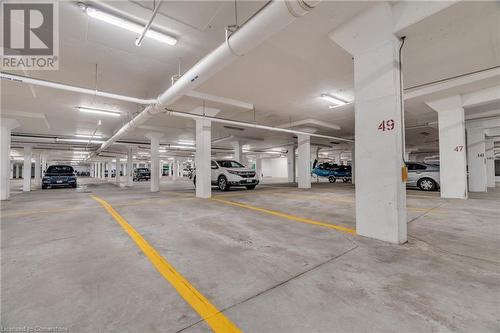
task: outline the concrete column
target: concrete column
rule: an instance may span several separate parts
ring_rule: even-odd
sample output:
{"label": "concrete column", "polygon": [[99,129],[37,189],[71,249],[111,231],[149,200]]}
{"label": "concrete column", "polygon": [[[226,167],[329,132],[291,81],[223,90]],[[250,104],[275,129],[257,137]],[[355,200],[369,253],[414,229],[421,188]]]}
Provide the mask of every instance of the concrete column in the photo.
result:
{"label": "concrete column", "polygon": [[298,134],[298,188],[308,189],[311,188],[311,163],[310,136],[308,135]]}
{"label": "concrete column", "polygon": [[173,175],[173,163],[171,162],[169,162],[169,176],[172,177]]}
{"label": "concrete column", "polygon": [[406,190],[402,175],[402,169],[404,165],[403,146],[404,122],[402,118],[399,62],[398,57],[400,42],[393,34],[394,23],[391,4],[382,2],[375,5],[331,33],[330,38],[349,52],[354,58],[355,122],[356,196],[356,231],[360,235],[394,243],[403,243],[407,241]]}
{"label": "concrete column", "polygon": [[10,197],[10,160],[11,138],[11,130],[19,126],[19,123],[14,119],[7,119],[3,118],[0,122],[0,162],[0,200],[8,200]]}
{"label": "concrete column", "polygon": [[116,169],[115,182],[118,183],[120,182],[120,178],[121,166],[120,160],[118,157],[116,160]]}
{"label": "concrete column", "polygon": [[161,177],[163,176],[163,172],[164,164],[162,160],[160,160],[159,167],[159,176],[161,181]]}
{"label": "concrete column", "polygon": [[439,139],[440,178],[441,192],[441,197],[446,198],[454,198],[467,199],[467,171],[466,160],[465,137],[465,131],[464,110],[462,106],[462,101],[459,95],[448,98],[426,103],[438,113]]}
{"label": "concrete column", "polygon": [[352,183],[354,186],[355,182],[355,146],[353,146],[351,151],[351,167]]}
{"label": "concrete column", "polygon": [[17,163],[15,165],[15,178],[19,178],[17,179],[21,178],[20,169],[20,165],[21,164]]}
{"label": "concrete column", "polygon": [[163,137],[163,133],[154,132],[146,133],[146,137],[151,140],[150,144],[151,166],[150,173],[151,177],[150,186],[150,192],[159,192],[160,177],[159,173],[160,167],[159,152],[159,148],[160,138]]}
{"label": "concrete column", "polygon": [[290,183],[294,183],[296,181],[295,168],[295,145],[291,145],[287,147],[287,174],[288,180],[286,180]]}
{"label": "concrete column", "polygon": [[27,192],[31,191],[31,176],[32,162],[31,164],[32,156],[32,147],[30,146],[25,146],[24,149],[24,154],[23,175],[23,192]]}
{"label": "concrete column", "polygon": [[233,141],[232,144],[234,151],[234,160],[235,160],[245,166],[248,166],[248,161],[242,150],[242,143],[239,141]]}
{"label": "concrete column", "polygon": [[133,185],[133,174],[134,170],[133,165],[133,152],[132,147],[128,147],[127,156],[127,186],[132,187]]}
{"label": "concrete column", "polygon": [[256,155],[256,173],[259,180],[262,180],[262,158],[259,154],[257,157]]}
{"label": "concrete column", "polygon": [[34,154],[34,184],[36,187],[40,187],[41,185],[41,154],[42,153],[38,152]]}
{"label": "concrete column", "polygon": [[[15,175],[14,174],[14,163],[11,159],[9,162],[9,178],[12,179],[13,179]],[[10,159],[10,156],[9,157]]]}
{"label": "concrete column", "polygon": [[107,162],[108,174],[108,182],[109,182],[113,181],[112,174],[113,166],[112,161],[110,158]]}
{"label": "concrete column", "polygon": [[48,161],[48,156],[47,152],[42,152],[41,157],[42,177],[44,176],[48,166],[47,159]]}
{"label": "concrete column", "polygon": [[495,187],[495,166],[494,145],[494,140],[489,138],[485,140],[486,167],[487,179],[487,187],[491,187],[491,188]]}
{"label": "concrete column", "polygon": [[177,162],[177,169],[176,167],[177,173],[177,177],[182,177],[182,165],[180,161],[180,160],[175,161]]}
{"label": "concrete column", "polygon": [[201,198],[211,198],[211,123],[209,120],[201,119],[196,119],[196,151],[195,155],[196,173],[196,197]]}
{"label": "concrete column", "polygon": [[485,136],[483,128],[473,128],[471,129],[467,129],[467,154],[469,178],[469,191],[474,192],[487,192],[487,181],[485,143]]}
{"label": "concrete column", "polygon": [[175,180],[177,179],[178,175],[178,162],[179,161],[175,160],[171,163],[173,164],[172,171],[172,179]]}

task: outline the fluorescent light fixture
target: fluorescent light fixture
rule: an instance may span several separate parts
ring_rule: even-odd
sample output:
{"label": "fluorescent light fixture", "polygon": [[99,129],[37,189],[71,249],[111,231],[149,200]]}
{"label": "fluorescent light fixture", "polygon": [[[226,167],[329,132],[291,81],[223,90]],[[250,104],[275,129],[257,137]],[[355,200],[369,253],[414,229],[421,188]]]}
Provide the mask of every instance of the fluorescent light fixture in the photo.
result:
{"label": "fluorescent light fixture", "polygon": [[102,109],[98,108],[87,107],[79,106],[74,107],[79,110],[81,112],[92,113],[106,115],[111,116],[115,116],[117,117],[121,115],[121,112],[113,110]]}
{"label": "fluorescent light fixture", "polygon": [[169,148],[176,149],[194,149],[194,147],[192,146],[188,146],[174,145],[170,145]]}
{"label": "fluorescent light fixture", "polygon": [[177,142],[182,145],[188,145],[193,146],[196,144],[193,141],[189,140],[187,140],[179,139]]}
{"label": "fluorescent light fixture", "polygon": [[79,139],[73,139],[57,138],[57,142],[65,142],[82,143],[92,143],[101,144],[105,142],[101,140],[97,140]]}
{"label": "fluorescent light fixture", "polygon": [[91,139],[90,138],[100,139],[103,137],[99,135],[95,135],[91,136],[93,135],[81,134],[76,134],[73,136],[81,138],[87,138]]}
{"label": "fluorescent light fixture", "polygon": [[337,97],[333,96],[329,94],[321,94],[320,97],[325,100],[329,102],[335,104],[329,106],[330,109],[344,105],[350,103],[346,101]]}
{"label": "fluorescent light fixture", "polygon": [[[141,35],[144,29],[144,27],[139,24],[133,22],[108,13],[102,11],[94,7],[86,6],[86,13],[91,17],[121,28],[135,33]],[[177,39],[171,36],[149,29],[145,36],[152,39],[165,43],[172,46],[177,43]]]}

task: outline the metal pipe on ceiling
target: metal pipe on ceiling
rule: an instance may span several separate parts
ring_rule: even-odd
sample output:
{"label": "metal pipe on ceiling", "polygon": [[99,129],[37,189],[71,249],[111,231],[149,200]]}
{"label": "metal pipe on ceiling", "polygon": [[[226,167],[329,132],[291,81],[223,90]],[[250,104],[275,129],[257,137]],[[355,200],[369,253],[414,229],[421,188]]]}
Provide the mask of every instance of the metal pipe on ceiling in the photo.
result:
{"label": "metal pipe on ceiling", "polygon": [[305,3],[305,0],[293,0],[283,1],[275,0],[268,4],[251,19],[235,32],[222,44],[202,59],[183,75],[170,87],[166,91],[159,95],[155,104],[149,106],[122,127],[97,150],[97,154],[106,149],[130,130],[144,123],[153,116],[174,103],[183,96],[205,82],[221,70],[237,59],[239,55],[244,55],[301,16],[305,15],[317,5],[318,1],[313,4]]}
{"label": "metal pipe on ceiling", "polygon": [[51,88],[85,94],[98,96],[112,99],[135,103],[139,104],[148,105],[156,102],[156,99],[143,99],[122,95],[105,92],[94,89],[85,88],[63,83],[59,83],[51,81],[39,79],[4,72],[0,72],[2,79],[10,80],[10,81],[41,86]]}
{"label": "metal pipe on ceiling", "polygon": [[155,18],[162,3],[162,1],[160,0],[156,5],[152,14],[143,31],[139,37],[137,39],[135,43],[137,46],[141,46],[141,44],[143,40],[150,28],[153,22],[154,18]]}
{"label": "metal pipe on ceiling", "polygon": [[246,127],[265,130],[294,134],[299,135],[306,135],[312,137],[330,139],[348,142],[354,142],[353,140],[339,137],[325,135],[305,132],[297,130],[288,129],[269,126],[227,119],[215,117],[199,115],[185,112],[171,110],[167,110],[165,113],[166,115],[182,117],[194,119],[203,119],[212,121],[212,122],[228,124]]}

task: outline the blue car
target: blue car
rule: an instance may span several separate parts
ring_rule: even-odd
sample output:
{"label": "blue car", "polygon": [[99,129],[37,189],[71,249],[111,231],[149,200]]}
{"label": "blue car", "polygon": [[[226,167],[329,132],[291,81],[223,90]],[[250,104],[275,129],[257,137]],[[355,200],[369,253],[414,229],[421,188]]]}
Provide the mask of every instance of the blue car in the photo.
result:
{"label": "blue car", "polygon": [[315,161],[312,172],[315,175],[319,177],[327,177],[330,183],[335,183],[337,179],[342,179],[344,183],[352,180],[351,166],[348,166],[333,164],[327,162],[319,164]]}
{"label": "blue car", "polygon": [[53,165],[48,167],[42,180],[42,189],[45,189],[55,187],[68,187],[77,188],[77,182],[74,170],[72,166],[64,165]]}

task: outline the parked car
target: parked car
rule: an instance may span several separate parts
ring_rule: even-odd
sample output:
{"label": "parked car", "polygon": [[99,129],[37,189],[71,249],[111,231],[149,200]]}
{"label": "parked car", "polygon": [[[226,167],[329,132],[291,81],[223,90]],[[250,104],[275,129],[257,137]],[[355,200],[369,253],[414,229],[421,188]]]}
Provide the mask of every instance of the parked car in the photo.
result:
{"label": "parked car", "polygon": [[417,187],[421,190],[426,191],[432,191],[437,190],[440,186],[440,169],[438,165],[416,162],[408,162],[406,163],[408,170],[408,176],[407,187]]}
{"label": "parked car", "polygon": [[[217,185],[221,191],[228,191],[233,186],[243,186],[252,191],[258,185],[259,181],[254,170],[245,167],[238,162],[231,160],[211,160],[211,181],[212,185]],[[195,175],[193,181],[196,187],[196,177]]]}
{"label": "parked car", "polygon": [[42,180],[42,189],[45,189],[55,187],[70,187],[77,188],[77,181],[76,177],[75,172],[72,166],[64,165],[52,165],[48,167]]}
{"label": "parked car", "polygon": [[312,173],[319,177],[327,177],[330,183],[335,183],[338,179],[342,179],[344,183],[351,181],[352,177],[351,166],[347,166],[334,164],[326,162],[325,163],[317,164],[317,161],[314,161]]}
{"label": "parked car", "polygon": [[137,168],[134,170],[133,177],[133,181],[148,180],[150,180],[151,176],[150,171],[148,168]]}

